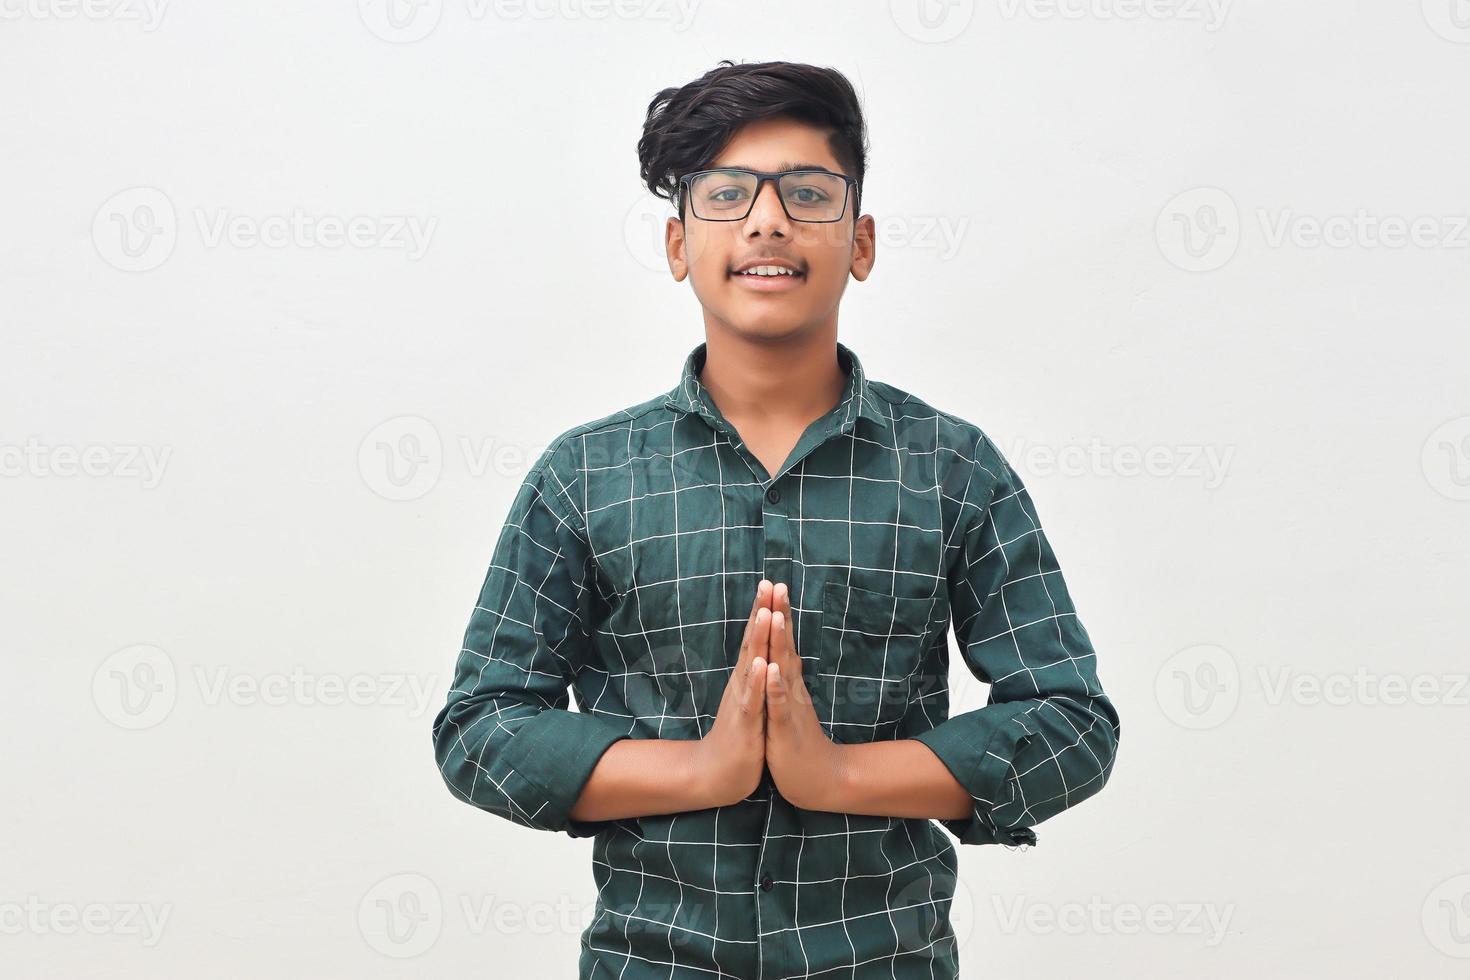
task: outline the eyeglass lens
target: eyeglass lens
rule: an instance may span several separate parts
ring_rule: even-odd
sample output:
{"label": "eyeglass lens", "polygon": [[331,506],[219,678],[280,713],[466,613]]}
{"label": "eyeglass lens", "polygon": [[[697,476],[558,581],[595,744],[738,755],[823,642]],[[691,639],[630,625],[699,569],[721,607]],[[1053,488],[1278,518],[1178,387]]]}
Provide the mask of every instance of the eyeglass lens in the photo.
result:
{"label": "eyeglass lens", "polygon": [[[749,173],[738,171],[712,171],[693,176],[689,182],[689,200],[696,217],[708,220],[728,220],[744,218],[750,211],[759,178]],[[816,221],[833,221],[844,212],[847,184],[841,176],[815,171],[804,171],[785,174],[777,180],[778,190],[793,220]]]}

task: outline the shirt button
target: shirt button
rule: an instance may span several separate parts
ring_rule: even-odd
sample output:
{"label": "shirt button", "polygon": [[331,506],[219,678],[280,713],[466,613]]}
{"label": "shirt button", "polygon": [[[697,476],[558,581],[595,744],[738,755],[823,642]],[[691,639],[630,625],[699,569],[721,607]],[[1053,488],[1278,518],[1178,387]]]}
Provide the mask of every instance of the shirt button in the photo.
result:
{"label": "shirt button", "polygon": [[766,874],[761,878],[760,885],[761,890],[769,892],[773,886],[773,882],[770,874]]}
{"label": "shirt button", "polygon": [[767,490],[766,495],[767,500],[773,504],[779,502],[781,495],[779,490],[774,485]]}

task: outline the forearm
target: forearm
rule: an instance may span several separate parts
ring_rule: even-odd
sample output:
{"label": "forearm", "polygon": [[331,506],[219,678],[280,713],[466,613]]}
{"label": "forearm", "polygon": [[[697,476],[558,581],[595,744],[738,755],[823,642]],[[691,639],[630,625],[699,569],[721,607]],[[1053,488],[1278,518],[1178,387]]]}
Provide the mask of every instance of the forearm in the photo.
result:
{"label": "forearm", "polygon": [[572,818],[585,821],[608,820],[641,816],[684,812],[729,804],[735,801],[724,798],[699,764],[700,741],[691,740],[625,738],[613,744],[602,754],[570,812]]}
{"label": "forearm", "polygon": [[839,745],[838,775],[833,784],[831,798],[822,808],[834,812],[910,818],[957,819],[970,815],[973,804],[971,796],[939,758],[923,743],[909,738],[865,743]]}

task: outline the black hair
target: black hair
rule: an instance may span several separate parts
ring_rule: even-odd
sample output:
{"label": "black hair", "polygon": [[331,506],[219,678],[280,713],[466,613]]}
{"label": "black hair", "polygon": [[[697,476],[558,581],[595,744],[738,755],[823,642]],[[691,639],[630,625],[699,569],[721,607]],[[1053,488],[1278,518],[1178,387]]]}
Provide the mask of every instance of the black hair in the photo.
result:
{"label": "black hair", "polygon": [[[707,167],[732,136],[743,124],[781,114],[829,130],[829,145],[840,167],[856,181],[852,206],[853,220],[858,216],[869,145],[859,98],[848,79],[835,69],[782,61],[740,64],[725,60],[696,80],[679,87],[663,89],[651,100],[638,146],[641,179],[654,195],[674,202],[682,175]],[[679,199],[679,217],[683,219],[683,201]]]}

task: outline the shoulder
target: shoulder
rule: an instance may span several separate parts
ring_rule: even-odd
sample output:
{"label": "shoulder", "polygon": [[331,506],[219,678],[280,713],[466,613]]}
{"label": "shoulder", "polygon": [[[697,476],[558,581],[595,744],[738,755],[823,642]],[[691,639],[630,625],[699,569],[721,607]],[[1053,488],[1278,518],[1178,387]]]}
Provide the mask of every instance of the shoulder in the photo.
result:
{"label": "shoulder", "polygon": [[668,392],[662,392],[656,396],[563,429],[552,436],[543,451],[528,469],[526,481],[572,509],[574,520],[584,525],[584,492],[588,472],[618,465],[626,454],[630,431],[652,427],[668,420],[673,415],[665,404]]}
{"label": "shoulder", "polygon": [[935,405],[924,398],[883,381],[870,380],[869,388],[892,420],[897,444],[926,448],[936,453],[936,467],[941,474],[960,474],[976,482],[993,485],[1008,465],[1000,449],[981,425],[969,418]]}

